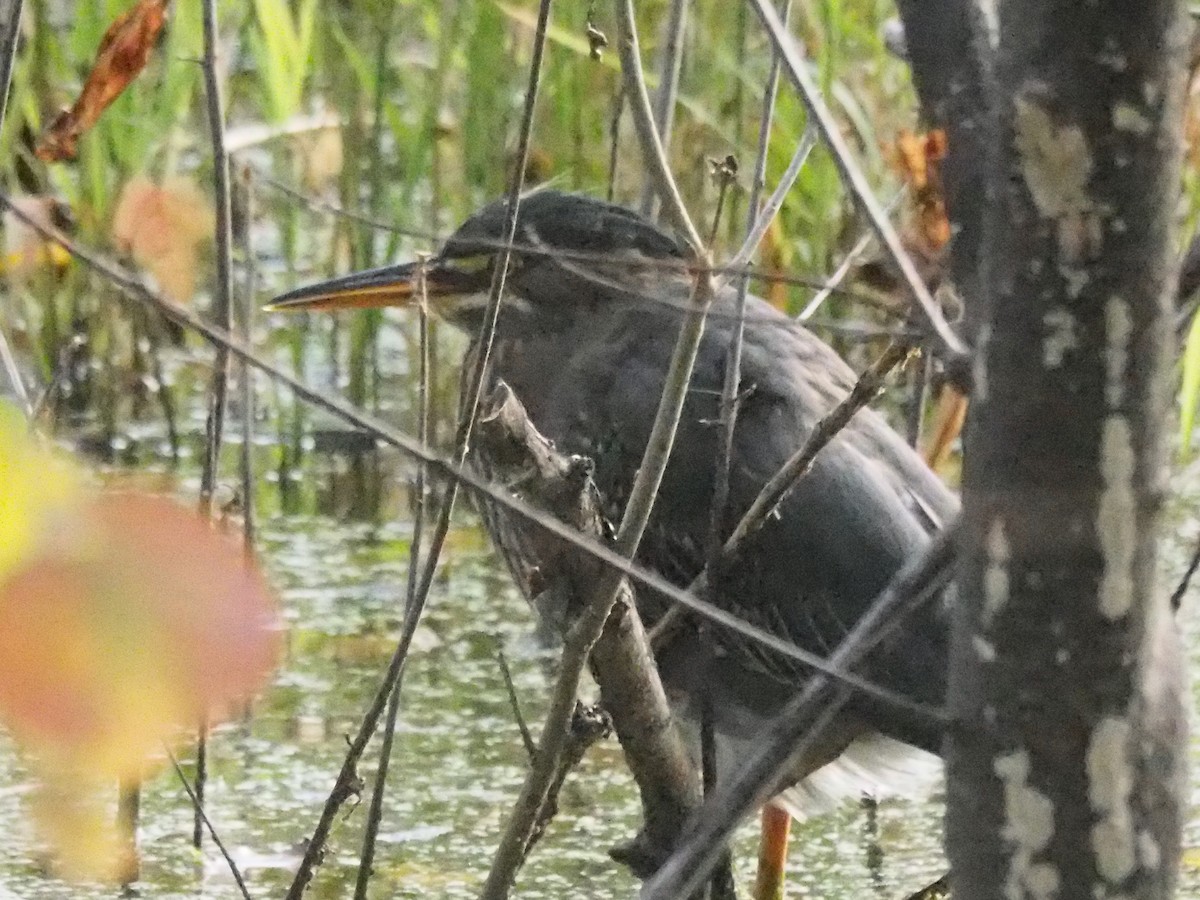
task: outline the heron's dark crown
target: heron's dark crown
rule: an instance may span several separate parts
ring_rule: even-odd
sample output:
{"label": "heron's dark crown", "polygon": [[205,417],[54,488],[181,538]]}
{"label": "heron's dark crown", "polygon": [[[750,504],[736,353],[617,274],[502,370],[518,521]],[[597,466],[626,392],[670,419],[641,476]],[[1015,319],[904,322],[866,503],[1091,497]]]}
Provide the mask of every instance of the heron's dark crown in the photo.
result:
{"label": "heron's dark crown", "polygon": [[[633,210],[582,195],[543,188],[525,195],[519,203],[517,225],[513,241],[514,254],[518,256],[561,254],[564,258],[586,259],[593,255],[597,261],[634,254],[651,259],[678,259],[684,257],[680,243]],[[441,255],[447,259],[498,253],[503,246],[509,203],[503,199],[489,204],[474,214],[447,240]]]}
{"label": "heron's dark crown", "polygon": [[[547,333],[567,328],[618,303],[644,302],[647,292],[662,292],[665,277],[686,271],[682,244],[633,210],[582,195],[542,189],[521,197],[513,239],[504,300],[497,326],[498,334],[516,337],[532,332]],[[443,316],[470,334],[477,334],[484,319],[488,291],[505,243],[508,203],[501,199],[476,212],[447,240],[435,262],[445,278],[453,278],[459,287],[443,306]]]}

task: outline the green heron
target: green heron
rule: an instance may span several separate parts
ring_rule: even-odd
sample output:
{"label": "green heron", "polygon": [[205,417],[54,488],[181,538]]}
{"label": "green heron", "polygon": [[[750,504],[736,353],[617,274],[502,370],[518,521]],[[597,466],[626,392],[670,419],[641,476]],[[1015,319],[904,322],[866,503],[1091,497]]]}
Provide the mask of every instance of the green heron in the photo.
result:
{"label": "green heron", "polygon": [[[681,244],[646,219],[622,207],[567,193],[543,189],[521,199],[507,285],[496,329],[490,377],[506,381],[523,402],[533,423],[565,453],[588,456],[611,520],[619,521],[648,439],[682,317],[689,308],[692,283]],[[957,510],[957,499],[877,412],[865,408],[817,457],[814,467],[730,567],[710,587],[710,600],[814,653],[828,654],[897,572]],[[746,302],[741,397],[730,461],[728,501],[719,518],[725,539],[767,481],[854,386],[855,374],[827,343],[753,295]],[[718,286],[675,445],[637,561],[685,587],[703,571],[712,517],[715,471],[721,433],[720,399],[735,307],[735,288]],[[792,697],[808,673],[790,660],[714,626],[670,642],[658,655],[660,671],[681,721],[694,734],[701,704],[696,685],[706,685],[720,771],[741,757],[761,726]],[[295,290],[278,298],[274,307],[302,309],[401,306],[414,301],[419,267],[433,312],[478,339],[493,273],[503,245],[507,205],[500,200],[475,213],[425,262],[379,268]],[[787,810],[801,812],[829,795],[879,790],[909,772],[907,748],[939,754],[941,729],[866,696],[851,700],[807,758],[795,761],[795,785],[778,798]],[[946,688],[948,627],[944,604],[932,604],[906,621],[901,637],[881,646],[863,668],[864,675],[928,706],[941,706]],[[494,542],[502,553],[514,553],[503,515],[484,515]],[[638,596],[639,611],[652,626],[666,610],[659,597]],[[513,571],[528,570],[529,561],[509,560]]]}

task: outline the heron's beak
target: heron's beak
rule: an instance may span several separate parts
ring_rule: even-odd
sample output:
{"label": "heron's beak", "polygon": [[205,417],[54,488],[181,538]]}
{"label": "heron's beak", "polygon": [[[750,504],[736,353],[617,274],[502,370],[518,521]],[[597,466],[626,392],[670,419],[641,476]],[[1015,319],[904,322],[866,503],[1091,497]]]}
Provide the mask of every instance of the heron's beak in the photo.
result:
{"label": "heron's beak", "polygon": [[347,275],[295,289],[277,297],[266,306],[268,311],[327,311],[409,305],[420,300],[422,280],[424,284],[424,295],[430,299],[456,297],[478,289],[479,271],[462,269],[453,262],[437,258],[427,260],[379,268]]}

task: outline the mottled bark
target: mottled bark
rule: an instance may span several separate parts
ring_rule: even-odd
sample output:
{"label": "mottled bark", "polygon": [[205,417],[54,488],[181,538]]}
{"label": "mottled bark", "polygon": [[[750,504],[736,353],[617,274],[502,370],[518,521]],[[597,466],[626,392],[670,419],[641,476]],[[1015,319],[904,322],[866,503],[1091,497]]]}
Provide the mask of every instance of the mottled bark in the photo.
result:
{"label": "mottled bark", "polygon": [[949,703],[947,844],[956,898],[1158,898],[1170,895],[1178,865],[1185,724],[1177,641],[1166,589],[1155,582],[1156,538],[1164,482],[1170,316],[1176,276],[1173,227],[1180,182],[1181,119],[1188,38],[1183,5],[1172,0],[1075,3],[1010,0],[987,4],[983,31],[993,51],[996,90],[982,256],[982,305],[964,481],[964,531]]}

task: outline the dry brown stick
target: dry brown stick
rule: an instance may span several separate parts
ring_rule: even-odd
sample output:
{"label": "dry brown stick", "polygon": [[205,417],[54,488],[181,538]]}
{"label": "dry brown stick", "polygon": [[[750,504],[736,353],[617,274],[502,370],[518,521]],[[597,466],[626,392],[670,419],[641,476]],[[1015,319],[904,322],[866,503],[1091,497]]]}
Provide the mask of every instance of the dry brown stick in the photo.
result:
{"label": "dry brown stick", "polygon": [[[214,293],[214,317],[224,330],[232,332],[232,241],[229,160],[225,145],[224,115],[221,90],[216,68],[216,46],[218,38],[216,0],[204,0],[202,7],[204,47],[201,65],[204,77],[207,113],[213,154],[215,201],[215,234],[217,277]],[[216,346],[213,366],[200,490],[200,511],[205,517],[209,517],[218,474],[228,390],[229,353],[227,348]],[[200,814],[204,804],[207,773],[207,717],[199,723],[196,762],[196,783],[197,811],[193,825],[193,847],[201,847],[204,829]]]}
{"label": "dry brown stick", "polygon": [[[544,806],[568,739],[570,718],[573,712],[583,670],[620,593],[625,576],[612,568],[604,567],[585,595],[589,599],[566,636],[559,671],[540,741],[537,762],[530,770],[507,824],[482,893],[485,900],[504,900],[523,857],[523,850]],[[628,560],[635,555],[648,522],[671,451],[703,331],[704,315],[712,302],[713,280],[706,272],[698,276],[692,299],[694,312],[684,319],[674,348],[652,430],[613,544],[618,554]]]}
{"label": "dry brown stick", "polygon": [[[700,804],[700,783],[684,744],[671,723],[671,714],[627,580],[621,577],[617,600],[610,612],[592,598],[596,581],[603,576],[604,566],[560,539],[500,517],[492,531],[500,531],[503,552],[515,577],[538,611],[564,637],[564,667],[569,653],[588,661],[641,793],[646,822],[642,856],[622,859],[645,877],[674,843],[685,820]],[[500,484],[513,484],[523,496],[585,533],[604,540],[605,529],[600,498],[589,476],[590,461],[565,457],[529,422],[522,405],[503,384],[493,394],[479,427],[478,456],[488,475]],[[554,695],[570,716],[574,714],[577,680],[569,694],[561,681]],[[571,764],[565,761],[549,778],[560,784]],[[544,799],[533,822],[541,822],[550,806]],[[534,765],[551,766],[539,748]],[[511,850],[515,855],[522,847],[514,837]]]}

